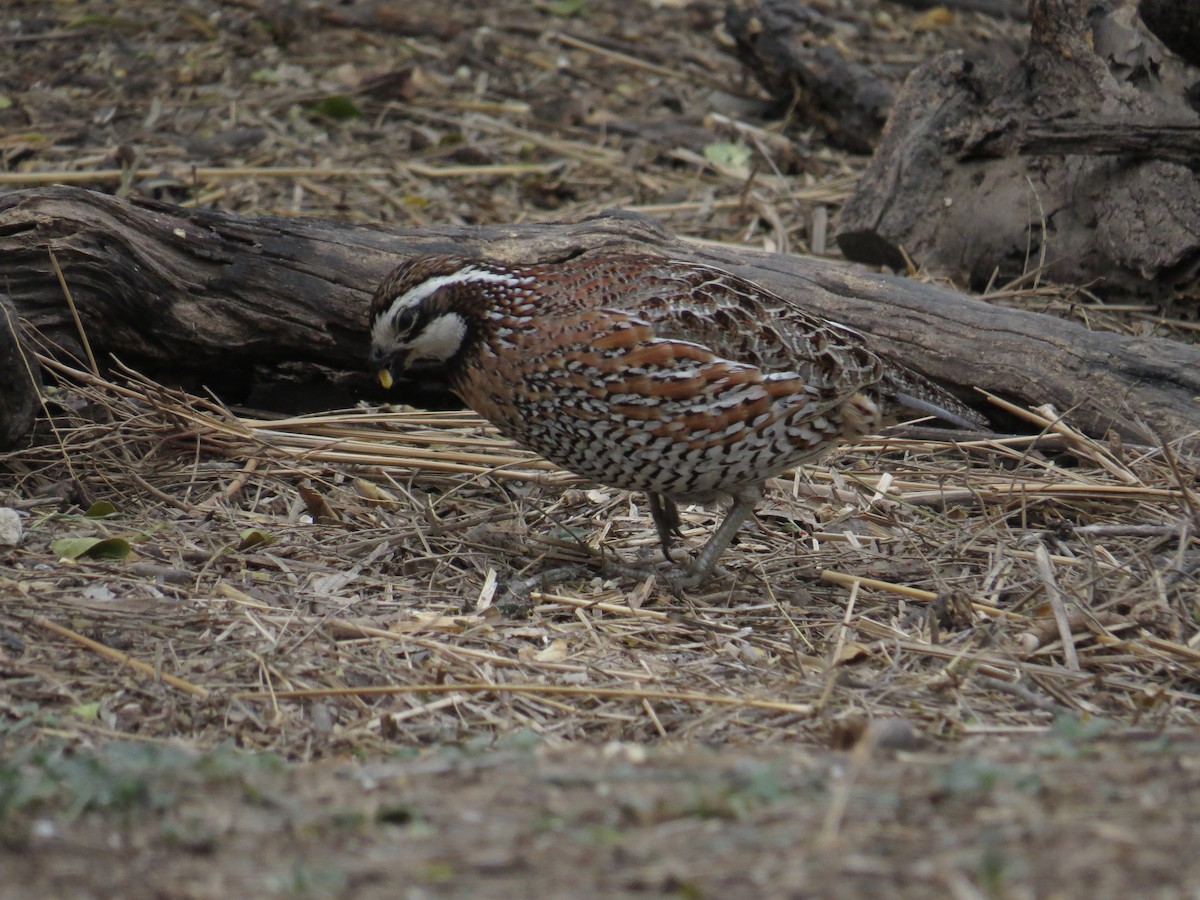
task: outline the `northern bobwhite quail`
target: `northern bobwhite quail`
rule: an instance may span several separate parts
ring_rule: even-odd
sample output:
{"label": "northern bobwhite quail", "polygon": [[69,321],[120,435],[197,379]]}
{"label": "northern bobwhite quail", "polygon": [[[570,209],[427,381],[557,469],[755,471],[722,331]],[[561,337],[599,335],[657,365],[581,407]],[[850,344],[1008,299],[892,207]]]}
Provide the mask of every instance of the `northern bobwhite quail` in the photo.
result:
{"label": "northern bobwhite quail", "polygon": [[904,405],[969,428],[986,425],[975,413],[913,371],[876,355],[858,332],[809,313],[752,282],[716,268],[687,261],[634,254],[585,255],[559,263],[514,265],[450,256],[422,256],[402,263],[382,283],[371,302],[371,359],[385,388],[406,371],[442,369],[459,398],[510,438],[568,470],[605,485],[646,492],[666,559],[680,524],[674,500],[733,499],[725,519],[674,585],[685,590],[705,579],[761,495],[763,482],[801,463],[818,460],[839,442],[876,431],[888,416]]}

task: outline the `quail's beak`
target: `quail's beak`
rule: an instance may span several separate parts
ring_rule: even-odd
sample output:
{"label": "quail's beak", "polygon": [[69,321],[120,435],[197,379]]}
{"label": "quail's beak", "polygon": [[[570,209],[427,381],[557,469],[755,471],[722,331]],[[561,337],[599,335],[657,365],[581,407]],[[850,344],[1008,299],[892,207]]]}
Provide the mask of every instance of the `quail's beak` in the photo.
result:
{"label": "quail's beak", "polygon": [[393,371],[397,369],[397,364],[400,364],[399,369],[403,370],[403,360],[397,360],[394,355],[373,348],[369,357],[369,364],[376,372],[377,379],[384,389],[390,389],[394,383]]}

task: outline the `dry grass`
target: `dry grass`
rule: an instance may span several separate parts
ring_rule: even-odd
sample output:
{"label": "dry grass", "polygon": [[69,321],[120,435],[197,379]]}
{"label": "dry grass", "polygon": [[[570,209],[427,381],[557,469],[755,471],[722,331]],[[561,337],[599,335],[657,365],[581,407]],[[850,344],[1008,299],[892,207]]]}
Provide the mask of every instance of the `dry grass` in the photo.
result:
{"label": "dry grass", "polygon": [[[655,558],[654,530],[635,496],[587,486],[514,447],[472,415],[365,409],[288,419],[253,418],[125,372],[111,379],[61,367],[41,431],[30,448],[5,456],[1,503],[23,511],[26,539],[0,557],[13,672],[8,704],[39,730],[87,739],[112,734],[238,741],[300,759],[530,729],[548,737],[759,744],[830,739],[844,718],[900,716],[931,737],[1039,728],[1064,711],[1170,728],[1196,722],[1200,652],[1196,582],[1195,446],[1106,446],[1071,430],[1048,410],[1024,413],[1034,436],[953,443],[894,436],[869,441],[776,487],[724,562],[729,570],[686,600],[665,599],[651,583],[561,583],[514,619],[510,585],[560,563],[614,552]],[[712,52],[720,32],[718,7],[662,7],[646,20],[598,0],[574,23],[523,6],[461,5],[452,17],[431,4],[411,36],[335,19],[298,29],[240,6],[213,7],[223,29],[151,4],[137,23],[89,19],[82,63],[94,108],[126,103],[124,117],[85,133],[84,146],[55,140],[53,105],[42,134],[13,132],[4,147],[26,161],[4,178],[13,185],[78,181],[246,212],[332,216],[373,223],[504,222],[580,215],[617,205],[650,213],[684,235],[798,252],[832,252],[826,226],[865,162],[822,146],[820,134],[768,119],[733,56]],[[894,80],[946,41],[1021,42],[1013,27],[971,16],[949,30],[913,28],[880,13],[860,23],[860,58]],[[1041,285],[1035,271],[991,299],[1037,306],[1129,331],[1171,328],[1144,308],[1105,307],[1086,293]],[[127,535],[134,555],[119,562],[62,562],[51,545],[64,535]],[[335,121],[311,112],[311,103],[346,94],[362,115]],[[56,44],[20,44],[25,67],[54,69]],[[714,511],[689,509],[684,520],[695,543],[714,527]],[[473,42],[498,36],[496,64],[481,69]],[[707,155],[719,141],[743,146],[744,165]],[[80,516],[97,499],[116,506],[109,518]]]}
{"label": "dry grass", "polygon": [[[1176,449],[1101,445],[1040,412],[1025,411],[1039,433],[1026,437],[956,442],[883,436],[846,449],[832,463],[776,485],[704,594],[677,601],[644,584],[585,579],[536,594],[517,617],[505,589],[519,577],[600,552],[655,555],[654,530],[634,496],[587,486],[511,445],[473,415],[366,409],[274,420],[249,418],[130,373],[115,381],[59,367],[65,385],[50,400],[49,438],[3,458],[28,534],[0,567],[10,639],[24,644],[23,677],[10,682],[9,705],[36,704],[34,730],[86,739],[117,733],[156,737],[186,734],[203,746],[229,738],[298,758],[528,730],[548,738],[748,744],[833,740],[846,719],[898,717],[926,736],[1038,730],[1068,712],[1171,730],[1200,722],[1196,463]],[[135,552],[125,560],[67,562],[49,550],[58,537],[127,536]],[[712,510],[686,510],[686,532],[699,541],[715,523]],[[118,510],[108,518],[86,518],[79,511],[102,499]]]}

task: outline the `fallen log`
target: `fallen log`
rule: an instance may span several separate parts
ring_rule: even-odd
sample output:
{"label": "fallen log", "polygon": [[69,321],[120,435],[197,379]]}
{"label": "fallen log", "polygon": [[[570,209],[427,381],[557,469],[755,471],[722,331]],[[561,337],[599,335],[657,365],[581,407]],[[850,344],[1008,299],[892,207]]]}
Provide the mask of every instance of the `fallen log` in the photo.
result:
{"label": "fallen log", "polygon": [[553,260],[597,249],[644,249],[721,266],[753,279],[817,312],[870,334],[881,351],[967,393],[976,386],[1028,404],[1053,403],[1081,428],[1097,435],[1112,430],[1134,439],[1182,438],[1200,431],[1200,348],[1160,339],[1094,332],[1052,316],[997,307],[937,286],[794,256],[772,255],[680,241],[643,216],[617,212],[566,223],[388,229],[305,219],[254,217],[121,199],[77,188],[54,187],[0,196],[0,284],[6,285],[19,315],[42,335],[63,348],[79,347],[78,330],[50,259],[54,251],[94,356],[103,362],[110,353],[150,374],[192,378],[211,387],[261,385],[302,373],[339,386],[342,394],[328,397],[328,405],[342,405],[375,390],[363,364],[367,346],[367,300],[383,276],[406,254],[449,252],[514,260]]}
{"label": "fallen log", "polygon": [[23,340],[15,307],[7,297],[0,295],[0,449],[14,446],[27,434],[39,409],[40,370],[32,351]]}

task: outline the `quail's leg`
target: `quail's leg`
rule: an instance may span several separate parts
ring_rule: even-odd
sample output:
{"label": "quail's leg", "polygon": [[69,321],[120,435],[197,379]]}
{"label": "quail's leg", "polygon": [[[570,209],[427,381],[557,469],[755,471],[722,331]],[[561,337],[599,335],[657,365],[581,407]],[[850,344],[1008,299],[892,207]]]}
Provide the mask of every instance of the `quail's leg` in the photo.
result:
{"label": "quail's leg", "polygon": [[646,497],[657,530],[660,543],[664,556],[668,562],[674,562],[671,549],[674,538],[682,536],[681,521],[676,504],[669,498],[659,494],[647,492]]}
{"label": "quail's leg", "polygon": [[724,519],[697,556],[673,584],[677,591],[694,588],[710,575],[718,559],[733,539],[746,518],[751,514],[762,492],[758,489],[733,496],[733,502]]}
{"label": "quail's leg", "polygon": [[[684,569],[680,577],[669,580],[671,590],[676,594],[694,588],[709,577],[719,558],[731,542],[745,520],[752,512],[761,496],[761,488],[754,488],[733,496],[733,502],[721,523],[693,561]],[[652,514],[664,552],[669,562],[675,562],[670,555],[671,540],[679,531],[680,522],[676,506],[670,498],[647,493]],[[528,596],[529,590],[544,589],[549,584],[581,575],[588,570],[588,566],[578,565],[553,569],[518,583],[514,595]],[[649,570],[606,558],[600,567],[606,576],[644,578]]]}

